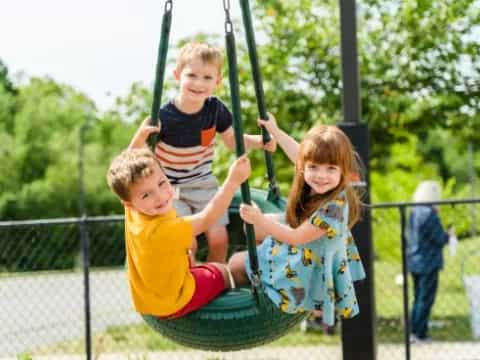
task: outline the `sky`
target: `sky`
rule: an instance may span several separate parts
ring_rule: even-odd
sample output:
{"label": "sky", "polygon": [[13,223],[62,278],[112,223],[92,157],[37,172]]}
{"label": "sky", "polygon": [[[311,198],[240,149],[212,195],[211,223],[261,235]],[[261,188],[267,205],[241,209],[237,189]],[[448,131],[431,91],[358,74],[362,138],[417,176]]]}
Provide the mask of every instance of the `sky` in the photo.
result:
{"label": "sky", "polygon": [[[16,78],[19,72],[23,72],[26,76],[49,76],[58,82],[67,84],[84,93],[96,102],[100,109],[106,110],[116,97],[126,95],[131,84],[136,81],[142,81],[147,87],[153,84],[161,24],[165,4],[165,0],[40,0],[16,0],[7,2],[0,13],[0,58],[7,66],[11,75]],[[172,21],[170,44],[174,45],[177,40],[201,32],[224,35],[224,1],[216,0],[173,0]],[[230,1],[232,19],[240,19],[242,15],[237,1]],[[172,76],[167,71],[165,77]]]}

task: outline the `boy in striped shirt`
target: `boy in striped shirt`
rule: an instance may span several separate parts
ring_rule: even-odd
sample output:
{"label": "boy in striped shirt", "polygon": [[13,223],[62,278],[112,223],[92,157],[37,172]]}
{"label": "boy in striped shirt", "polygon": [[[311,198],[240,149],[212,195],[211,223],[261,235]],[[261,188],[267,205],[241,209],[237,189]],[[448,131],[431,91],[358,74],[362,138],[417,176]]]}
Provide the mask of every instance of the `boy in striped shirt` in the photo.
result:
{"label": "boy in striped shirt", "polygon": [[[179,92],[177,96],[163,105],[160,110],[160,132],[155,149],[155,153],[172,185],[176,187],[178,195],[174,205],[179,216],[187,216],[201,211],[218,190],[218,183],[210,168],[214,158],[215,134],[219,133],[222,140],[229,149],[235,149],[235,140],[232,125],[232,115],[228,108],[213,94],[222,80],[221,70],[223,59],[220,50],[203,43],[188,43],[180,49],[173,75],[179,85]],[[228,249],[228,236],[226,228],[229,214],[225,213],[218,223],[207,230],[208,250],[207,261],[225,263]],[[264,145],[261,135],[244,134],[245,149],[264,148],[269,151],[275,151],[276,144],[273,139]],[[196,238],[192,244],[193,260],[197,247]]]}

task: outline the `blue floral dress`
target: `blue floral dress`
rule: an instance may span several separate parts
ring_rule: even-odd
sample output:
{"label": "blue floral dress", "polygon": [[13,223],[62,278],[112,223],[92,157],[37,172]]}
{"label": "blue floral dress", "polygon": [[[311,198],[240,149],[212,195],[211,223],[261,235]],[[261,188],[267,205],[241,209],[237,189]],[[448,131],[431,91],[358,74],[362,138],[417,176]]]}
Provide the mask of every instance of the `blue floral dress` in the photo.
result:
{"label": "blue floral dress", "polygon": [[[359,256],[358,250],[348,227],[348,217],[349,211],[345,193],[341,192],[336,198],[320,207],[310,218],[310,223],[326,230],[326,234],[317,240],[302,245],[294,246],[279,242],[269,236],[257,248],[261,282],[267,295],[281,310],[290,313],[317,310],[321,310],[323,322],[333,326],[336,315],[346,318],[352,317],[359,313],[359,309],[353,285],[353,281],[365,278],[365,272]],[[249,279],[252,275],[249,260],[246,256],[246,268]]]}

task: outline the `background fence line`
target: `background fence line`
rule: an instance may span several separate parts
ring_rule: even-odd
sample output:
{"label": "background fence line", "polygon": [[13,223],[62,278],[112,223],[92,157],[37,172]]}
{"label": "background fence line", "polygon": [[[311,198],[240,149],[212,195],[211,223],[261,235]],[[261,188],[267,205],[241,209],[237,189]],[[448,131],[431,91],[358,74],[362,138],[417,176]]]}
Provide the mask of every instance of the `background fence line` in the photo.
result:
{"label": "background fence line", "polygon": [[[110,352],[110,342],[136,341],[138,345],[130,343],[114,347],[116,352],[131,353],[150,351],[163,351],[175,349],[174,345],[163,345],[159,335],[151,334],[138,315],[133,311],[124,266],[125,258],[123,216],[103,216],[59,219],[0,222],[0,324],[0,356],[17,356],[23,353],[34,354],[83,353],[89,358],[89,353]],[[378,342],[380,347],[379,358],[389,350],[388,359],[418,358],[420,352],[427,350],[408,343],[408,315],[409,291],[408,272],[403,259],[406,241],[405,232],[407,210],[417,205],[435,205],[441,208],[441,217],[445,227],[449,221],[455,225],[460,239],[456,255],[452,255],[447,246],[445,268],[442,272],[437,300],[430,324],[435,337],[441,340],[430,345],[433,350],[443,348],[448,341],[451,352],[444,350],[435,359],[473,358],[480,353],[479,341],[470,325],[475,322],[472,298],[480,297],[478,288],[465,289],[464,277],[468,274],[473,282],[480,273],[480,261],[472,260],[476,253],[480,254],[480,240],[470,233],[478,233],[477,223],[469,219],[472,206],[478,206],[480,199],[448,200],[431,203],[388,203],[368,205],[367,210],[371,211],[375,251],[375,283],[377,316],[376,325]],[[313,334],[313,340],[299,331],[287,337],[293,337],[292,345],[311,341],[319,346],[325,341],[324,335]],[[144,345],[152,339],[159,341],[159,345]],[[340,339],[337,334],[333,341],[340,347]],[[232,244],[237,250],[242,245]]]}

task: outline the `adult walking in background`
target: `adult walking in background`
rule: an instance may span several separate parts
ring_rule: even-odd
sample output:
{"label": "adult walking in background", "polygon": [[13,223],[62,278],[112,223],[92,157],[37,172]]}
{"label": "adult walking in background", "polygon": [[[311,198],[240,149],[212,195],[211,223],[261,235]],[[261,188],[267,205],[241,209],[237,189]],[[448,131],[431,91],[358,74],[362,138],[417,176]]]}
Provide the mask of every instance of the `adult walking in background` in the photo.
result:
{"label": "adult walking in background", "polygon": [[[438,286],[439,272],[443,266],[443,257],[442,250],[448,241],[448,234],[444,229],[441,223],[436,206],[426,205],[413,206],[409,219],[408,228],[407,257],[408,270],[412,274],[414,286],[414,301],[411,314],[411,334],[410,338],[412,342],[426,341],[431,339],[428,335],[428,321],[432,307],[434,303]],[[440,185],[435,181],[423,181],[418,186],[413,197],[414,202],[430,202],[439,201],[441,197]]]}

